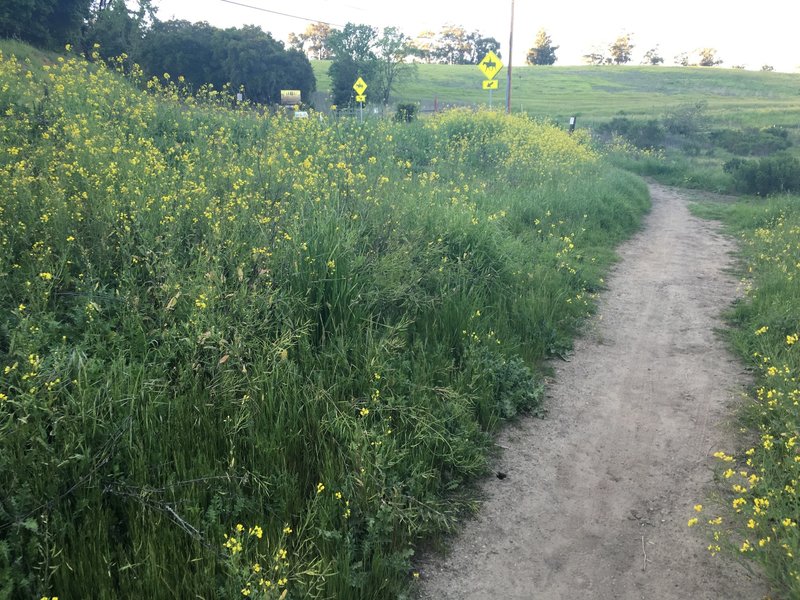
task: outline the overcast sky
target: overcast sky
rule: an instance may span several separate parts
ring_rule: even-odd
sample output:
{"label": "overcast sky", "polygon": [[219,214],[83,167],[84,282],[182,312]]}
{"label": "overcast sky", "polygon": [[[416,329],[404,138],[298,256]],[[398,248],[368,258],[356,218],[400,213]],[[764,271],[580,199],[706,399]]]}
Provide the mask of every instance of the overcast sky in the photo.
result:
{"label": "overcast sky", "polygon": [[[544,28],[559,47],[557,65],[583,64],[582,56],[598,46],[603,50],[619,35],[630,32],[635,49],[633,63],[639,63],[645,51],[657,45],[666,65],[672,65],[675,55],[705,47],[715,48],[724,66],[743,65],[752,70],[768,64],[781,71],[800,72],[800,2],[796,0],[668,0],[661,3],[642,0],[574,0],[552,1],[515,0],[514,37],[514,64],[524,64],[525,55],[539,29]],[[155,0],[160,20],[175,18],[193,21],[205,20],[218,28],[256,24],[285,42],[290,32],[302,32],[311,21],[325,21],[338,26],[350,22],[381,27],[392,25],[413,37],[424,30],[438,31],[445,24],[461,25],[469,31],[477,30],[500,41],[503,60],[507,60],[512,0],[403,0],[392,2],[377,0],[235,0],[240,3],[294,16],[283,16],[217,0]]]}

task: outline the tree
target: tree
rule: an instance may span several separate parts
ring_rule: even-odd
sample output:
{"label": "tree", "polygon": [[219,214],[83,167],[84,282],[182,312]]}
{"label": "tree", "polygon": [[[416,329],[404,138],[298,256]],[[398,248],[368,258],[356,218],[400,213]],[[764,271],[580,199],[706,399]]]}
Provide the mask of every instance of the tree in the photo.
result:
{"label": "tree", "polygon": [[610,57],[614,64],[620,65],[630,62],[632,53],[634,47],[631,41],[631,34],[626,34],[618,37],[609,47]]}
{"label": "tree", "polygon": [[90,18],[90,8],[92,0],[3,0],[0,4],[0,37],[9,37],[18,38],[37,46],[52,49],[62,49],[67,42],[76,43],[80,41],[81,27]]}
{"label": "tree", "polygon": [[533,46],[529,49],[526,60],[527,64],[532,65],[553,65],[557,59],[555,52],[560,46],[553,46],[551,38],[544,29],[540,29],[537,34]]}
{"label": "tree", "polygon": [[690,64],[688,54],[687,52],[682,52],[674,57],[674,63],[679,66],[688,67]]}
{"label": "tree", "polygon": [[125,53],[132,55],[136,52],[148,27],[157,20],[155,16],[157,8],[152,5],[151,0],[140,0],[136,10],[128,9],[125,0],[99,0],[93,7],[91,17],[85,28],[83,39],[83,47],[84,53],[88,58],[93,51],[95,44],[99,45],[99,53],[102,58],[107,59],[119,56]]}
{"label": "tree", "polygon": [[329,68],[329,73],[331,80],[333,103],[337,105],[347,105],[351,103],[353,96],[353,91],[352,87],[358,77],[362,77],[368,84],[375,83],[373,76],[376,69],[377,56],[375,50],[378,40],[378,33],[376,29],[370,26],[347,23],[342,30],[333,30],[329,36],[328,42],[333,56],[333,60]]}
{"label": "tree", "polygon": [[489,51],[494,52],[501,59],[501,54],[499,50],[500,46],[500,42],[492,37],[486,37],[476,30],[467,36],[467,40],[469,47],[468,55],[466,57],[466,64],[473,64],[477,65]]}
{"label": "tree", "polygon": [[656,66],[664,63],[664,59],[660,55],[658,49],[658,45],[645,53],[641,64]]}
{"label": "tree", "polygon": [[399,80],[412,74],[415,69],[414,65],[406,62],[406,58],[412,54],[411,39],[394,27],[386,27],[376,42],[377,60],[375,71],[376,79],[376,88],[384,105],[388,105],[391,92],[393,88]]}
{"label": "tree", "polygon": [[311,66],[304,54],[295,50],[285,50],[284,45],[256,26],[246,26],[242,28],[217,29],[203,22],[193,24],[186,21],[155,22],[145,36],[136,57],[147,74],[159,76],[166,72],[176,77],[182,75],[187,83],[197,88],[205,84],[211,84],[218,88],[229,82],[235,90],[243,86],[250,100],[262,103],[278,103],[281,89],[298,89],[306,99],[316,86]]}
{"label": "tree", "polygon": [[763,66],[762,64],[761,71],[764,72],[770,72],[774,71],[774,67],[773,66],[768,64],[764,64]]}
{"label": "tree", "polygon": [[704,48],[699,51],[699,66],[706,67],[710,67],[719,65],[724,62],[716,56],[716,50],[711,48]]}
{"label": "tree", "polygon": [[328,39],[333,29],[327,24],[321,22],[309,24],[303,33],[298,34],[290,33],[289,38],[290,47],[306,54],[309,59],[322,60],[328,60],[331,56],[331,51],[329,47]]}
{"label": "tree", "polygon": [[417,58],[426,63],[432,62],[434,58],[434,54],[436,39],[436,33],[430,30],[427,30],[420,33],[412,42],[412,55]]}
{"label": "tree", "polygon": [[587,64],[594,65],[601,65],[608,61],[612,59],[607,59],[601,49],[597,48],[593,48],[589,53],[583,55],[583,59]]}
{"label": "tree", "polygon": [[449,64],[467,64],[471,53],[471,47],[466,30],[460,26],[447,25],[440,31],[433,55],[438,62]]}
{"label": "tree", "polygon": [[193,23],[183,20],[157,21],[147,32],[135,57],[147,75],[158,76],[167,73],[176,77],[182,75],[189,84],[197,88],[208,82],[220,87],[226,82],[224,71],[221,61],[221,54],[217,49],[217,44],[220,40],[217,29],[204,22]]}

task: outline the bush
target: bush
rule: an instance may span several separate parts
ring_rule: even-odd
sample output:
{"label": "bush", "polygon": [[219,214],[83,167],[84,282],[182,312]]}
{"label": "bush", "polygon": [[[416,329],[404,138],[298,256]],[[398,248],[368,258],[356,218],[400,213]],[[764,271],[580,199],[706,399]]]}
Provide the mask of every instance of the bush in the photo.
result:
{"label": "bush", "polygon": [[760,129],[752,128],[741,130],[725,129],[712,131],[710,135],[711,141],[716,145],[734,154],[745,156],[765,156],[789,148],[792,144],[788,137],[788,130],[772,126],[767,128]]}
{"label": "bush", "polygon": [[615,117],[612,121],[599,127],[598,131],[602,134],[621,136],[637,147],[642,149],[651,148],[659,148],[663,146],[665,139],[665,131],[661,124],[656,120],[649,120],[645,122],[640,122],[629,119],[625,117]]}
{"label": "bush", "polygon": [[674,134],[691,136],[700,133],[703,129],[703,123],[707,120],[706,116],[707,102],[702,101],[692,104],[686,104],[678,106],[664,116],[663,122],[665,127],[668,132]]}
{"label": "bush", "polygon": [[418,110],[418,105],[411,103],[403,103],[398,105],[394,119],[398,122],[411,122],[416,118]]}
{"label": "bush", "polygon": [[725,163],[723,169],[734,177],[735,187],[737,191],[762,195],[800,190],[800,160],[786,153],[782,153],[756,160],[747,160],[735,158]]}

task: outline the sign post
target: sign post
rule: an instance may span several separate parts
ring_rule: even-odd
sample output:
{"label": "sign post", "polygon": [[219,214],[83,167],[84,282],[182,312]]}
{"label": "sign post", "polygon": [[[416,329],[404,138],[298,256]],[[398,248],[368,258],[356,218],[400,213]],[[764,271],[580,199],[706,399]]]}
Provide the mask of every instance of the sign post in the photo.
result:
{"label": "sign post", "polygon": [[359,77],[354,84],[353,88],[357,95],[356,94],[355,100],[359,103],[360,111],[360,123],[363,123],[363,106],[366,99],[365,92],[368,86],[367,85],[363,78]]}
{"label": "sign post", "polygon": [[490,50],[477,65],[487,79],[483,83],[483,90],[489,90],[489,108],[492,108],[492,91],[499,89],[499,82],[495,78],[502,68],[503,64],[498,56],[494,52]]}

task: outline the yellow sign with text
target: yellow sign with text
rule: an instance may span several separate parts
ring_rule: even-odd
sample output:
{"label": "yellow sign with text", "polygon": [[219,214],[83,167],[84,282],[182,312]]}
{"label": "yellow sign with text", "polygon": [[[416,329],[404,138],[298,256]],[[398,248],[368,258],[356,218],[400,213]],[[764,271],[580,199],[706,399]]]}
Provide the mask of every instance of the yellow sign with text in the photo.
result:
{"label": "yellow sign with text", "polygon": [[355,96],[355,101],[358,102],[362,103],[366,101],[366,96],[362,94],[360,94]]}

